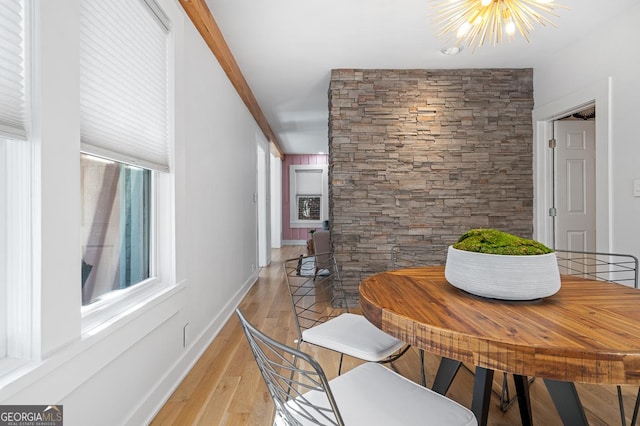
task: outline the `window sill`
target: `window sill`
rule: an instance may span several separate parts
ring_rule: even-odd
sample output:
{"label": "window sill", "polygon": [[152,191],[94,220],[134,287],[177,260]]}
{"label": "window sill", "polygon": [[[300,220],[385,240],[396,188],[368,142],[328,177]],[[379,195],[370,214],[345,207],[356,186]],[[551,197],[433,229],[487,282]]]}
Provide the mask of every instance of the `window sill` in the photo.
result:
{"label": "window sill", "polygon": [[142,313],[176,293],[179,290],[178,285],[174,285],[163,283],[156,279],[135,286],[121,291],[115,292],[106,298],[86,306],[82,307],[82,329],[81,333],[83,339],[91,337],[96,335],[115,324],[121,322],[135,313]]}
{"label": "window sill", "polygon": [[323,220],[319,220],[321,221],[291,221],[290,224],[290,228],[322,228],[323,226]]}
{"label": "window sill", "polygon": [[[22,369],[32,363],[32,361],[22,359],[10,358],[9,357],[0,359],[0,378],[4,378],[11,375],[15,372]],[[0,389],[2,386],[0,384]]]}
{"label": "window sill", "polygon": [[[0,400],[5,400],[29,387],[41,386],[42,382],[60,380],[56,375],[79,359],[83,360],[81,364],[90,365],[91,375],[110,363],[133,344],[180,311],[184,300],[180,294],[185,287],[184,283],[172,285],[159,283],[155,286],[150,286],[143,292],[135,297],[127,298],[126,307],[121,304],[102,311],[101,315],[83,319],[82,333],[79,340],[60,348],[43,359],[28,360],[5,358],[0,360]],[[59,389],[66,389],[64,392],[77,388],[85,379],[81,375],[68,378]],[[116,351],[97,358],[91,350],[101,344],[105,344]],[[130,342],[119,346],[113,346],[106,340],[113,336],[119,336],[115,339]],[[135,322],[145,316],[153,321],[146,320]]]}

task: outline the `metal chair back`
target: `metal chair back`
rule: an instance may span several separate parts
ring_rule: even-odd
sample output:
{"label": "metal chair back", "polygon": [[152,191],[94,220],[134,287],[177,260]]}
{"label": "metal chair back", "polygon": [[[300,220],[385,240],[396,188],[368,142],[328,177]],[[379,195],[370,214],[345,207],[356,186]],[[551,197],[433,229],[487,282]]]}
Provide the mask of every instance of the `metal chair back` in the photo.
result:
{"label": "metal chair back", "polygon": [[424,266],[445,265],[448,246],[440,244],[436,245],[425,243],[419,244],[410,244],[393,246],[391,254],[391,269],[396,269],[420,266]]}
{"label": "metal chair back", "polygon": [[622,284],[636,288],[638,288],[638,261],[637,257],[627,254],[575,251],[556,249],[556,256],[558,260],[560,274],[579,276],[592,279]]}
{"label": "metal chair back", "polygon": [[[638,288],[638,258],[632,255],[615,253],[592,252],[555,249],[558,262],[559,272],[566,275],[581,276],[586,278],[620,284],[636,288]],[[626,418],[621,386],[617,385],[617,389],[621,420],[623,426],[626,424]],[[640,406],[640,389],[639,389],[634,407],[631,423],[633,426],[636,422],[639,414]]]}
{"label": "metal chair back", "polygon": [[[336,261],[332,253],[318,253],[313,256],[302,256],[284,261],[285,277],[291,297],[291,301],[298,333],[299,342],[303,331],[318,325],[349,311],[348,302]],[[316,258],[323,260],[316,271]]]}
{"label": "metal chair back", "polygon": [[[239,318],[250,347],[276,408],[276,418],[275,425],[299,425],[303,424],[328,425],[344,425],[343,421],[330,388],[325,374],[320,365],[312,358],[306,354],[274,340],[257,329],[247,320],[241,311],[237,308],[236,313]],[[318,392],[325,395],[320,400],[326,402],[326,405],[319,405],[310,401],[308,395],[314,395],[314,401],[318,400]]]}

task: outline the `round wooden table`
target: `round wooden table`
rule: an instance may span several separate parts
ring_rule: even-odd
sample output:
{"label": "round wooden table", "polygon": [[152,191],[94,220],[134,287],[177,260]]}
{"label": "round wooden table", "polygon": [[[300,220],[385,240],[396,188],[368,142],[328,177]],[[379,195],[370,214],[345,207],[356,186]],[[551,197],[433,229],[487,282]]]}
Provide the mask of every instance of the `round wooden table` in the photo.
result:
{"label": "round wooden table", "polygon": [[526,376],[543,378],[565,424],[587,424],[573,382],[606,384],[640,384],[640,290],[620,285],[563,275],[561,290],[551,297],[532,301],[505,301],[478,297],[464,292],[450,285],[444,277],[444,266],[396,270],[380,273],[363,280],[360,285],[360,303],[364,316],[379,328],[411,345],[444,357],[433,388],[444,394],[461,362],[477,366],[472,407],[481,425],[486,422],[493,369],[515,374],[523,424],[531,421],[526,382]]}

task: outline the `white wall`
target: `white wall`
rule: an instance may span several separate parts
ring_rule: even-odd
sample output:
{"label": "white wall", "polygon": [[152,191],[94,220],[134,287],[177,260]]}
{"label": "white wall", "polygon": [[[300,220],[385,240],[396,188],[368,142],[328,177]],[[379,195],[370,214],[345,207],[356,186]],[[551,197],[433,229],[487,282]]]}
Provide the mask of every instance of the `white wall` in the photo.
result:
{"label": "white wall", "polygon": [[[35,227],[34,286],[36,298],[35,359],[22,368],[0,377],[0,404],[64,404],[65,425],[138,425],[147,423],[212,339],[257,277],[250,265],[256,265],[257,223],[253,195],[256,190],[256,157],[255,134],[260,130],[217,62],[176,1],[159,0],[173,22],[176,44],[175,114],[174,219],[176,276],[174,286],[160,297],[134,309],[126,316],[90,335],[81,333],[80,290],[80,216],[79,147],[79,0],[58,0],[54,2],[37,1],[37,70],[35,141],[36,145],[36,215],[39,219]],[[183,348],[183,329],[187,326],[187,347]]]}
{"label": "white wall", "polygon": [[[640,3],[608,23],[589,32],[576,43],[568,48],[550,55],[544,62],[534,66],[534,93],[535,109],[539,111],[553,109],[552,105],[562,105],[569,99],[600,98],[596,106],[599,119],[596,124],[598,135],[598,144],[606,150],[597,152],[598,158],[606,163],[597,166],[601,174],[596,173],[598,193],[598,228],[606,230],[605,235],[599,235],[597,243],[598,249],[633,254],[640,258],[640,197],[633,197],[633,179],[640,179],[640,150],[638,122],[634,112],[637,108],[640,97],[640,55],[629,44],[640,38],[640,27],[636,24],[640,18]],[[608,131],[601,134],[606,126]],[[604,218],[606,223],[599,222]]]}

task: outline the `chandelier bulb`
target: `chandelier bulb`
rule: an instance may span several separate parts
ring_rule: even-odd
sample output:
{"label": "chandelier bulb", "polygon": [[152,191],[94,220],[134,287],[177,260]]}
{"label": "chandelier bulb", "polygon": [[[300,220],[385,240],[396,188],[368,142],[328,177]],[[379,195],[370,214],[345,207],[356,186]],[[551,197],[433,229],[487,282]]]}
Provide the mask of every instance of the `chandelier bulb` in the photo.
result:
{"label": "chandelier bulb", "polygon": [[514,35],[515,34],[516,26],[513,20],[511,19],[510,19],[506,22],[505,27],[505,32],[510,36]]}
{"label": "chandelier bulb", "polygon": [[492,0],[482,0],[481,3],[481,5],[485,7],[489,5],[494,1]]}
{"label": "chandelier bulb", "polygon": [[457,35],[458,38],[461,38],[465,36],[470,29],[471,28],[471,24],[468,22],[466,22],[462,24],[458,30]]}

